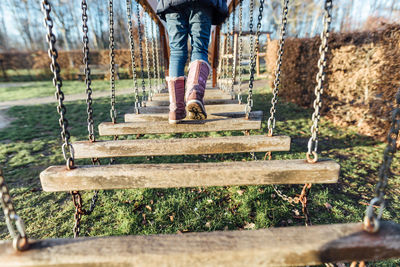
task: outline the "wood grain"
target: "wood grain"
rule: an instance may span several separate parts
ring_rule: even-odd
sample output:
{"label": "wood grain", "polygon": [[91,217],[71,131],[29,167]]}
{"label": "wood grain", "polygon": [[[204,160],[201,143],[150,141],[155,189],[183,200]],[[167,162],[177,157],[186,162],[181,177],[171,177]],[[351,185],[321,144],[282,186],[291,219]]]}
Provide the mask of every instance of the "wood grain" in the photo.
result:
{"label": "wood grain", "polygon": [[327,262],[347,262],[364,260],[371,261],[400,257],[400,225],[390,222],[382,222],[381,229],[377,234],[369,234],[363,231],[360,223],[324,225],[306,227],[302,226],[295,227],[275,228],[245,231],[224,231],[167,235],[131,236],[97,237],[82,237],[74,239],[51,239],[32,241],[30,250],[23,252],[14,252],[10,241],[0,241],[0,261],[2,267],[21,266],[31,267],[36,266],[66,267],[64,266],[111,267],[155,266],[226,266],[230,267],[249,266],[301,266],[321,264]]}
{"label": "wood grain", "polygon": [[218,137],[214,138],[210,137],[201,138],[157,139],[121,140],[111,141],[100,141],[92,142],[86,141],[74,142],[73,146],[75,153],[75,158],[93,158],[116,157],[148,156],[165,155],[184,155],[207,154],[233,153],[250,152],[283,151],[290,151],[290,137],[286,136],[275,136],[269,137],[265,135],[254,135],[252,136],[240,136]]}
{"label": "wood grain", "polygon": [[[231,99],[230,95],[229,97],[219,98],[205,98],[204,100],[204,104],[207,105],[214,105],[233,104],[238,104],[238,100],[236,99]],[[164,100],[158,100],[148,101],[146,104],[146,106],[150,107],[155,106],[169,106],[170,103],[168,99],[167,98]]]}
{"label": "wood grain", "polygon": [[[223,105],[206,105],[205,107],[208,115],[215,113],[230,112],[243,112],[245,109],[245,105],[235,104],[227,104]],[[142,114],[163,113],[168,113],[169,111],[169,107],[167,106],[154,106],[150,107],[146,107],[140,108],[140,113]]]}
{"label": "wood grain", "polygon": [[311,165],[304,160],[274,160],[270,161],[228,162],[213,163],[151,164],[129,164],[94,166],[79,166],[72,170],[67,170],[65,166],[52,166],[43,171],[40,175],[43,191],[64,191],[106,189],[151,188],[167,188],[182,187],[211,186],[248,185],[287,184],[322,183],[335,183],[338,179],[340,166],[332,160],[324,160]]}
{"label": "wood grain", "polygon": [[[129,114],[125,114],[125,122],[144,122],[149,121],[147,122],[156,121],[167,121],[168,119],[168,113],[161,113],[143,114],[127,113]],[[211,120],[227,118],[245,118],[245,112],[241,111],[243,112],[230,112],[216,113],[212,113],[207,115],[207,119]]]}
{"label": "wood grain", "polygon": [[99,125],[99,135],[121,135],[144,134],[182,133],[185,132],[205,132],[243,130],[260,129],[261,127],[262,111],[256,111],[251,113],[251,117],[249,119],[241,118],[231,118],[209,119],[201,121],[191,120],[185,120],[178,124],[169,124],[168,121],[142,122],[132,122],[118,123],[114,124],[110,122],[104,122]]}

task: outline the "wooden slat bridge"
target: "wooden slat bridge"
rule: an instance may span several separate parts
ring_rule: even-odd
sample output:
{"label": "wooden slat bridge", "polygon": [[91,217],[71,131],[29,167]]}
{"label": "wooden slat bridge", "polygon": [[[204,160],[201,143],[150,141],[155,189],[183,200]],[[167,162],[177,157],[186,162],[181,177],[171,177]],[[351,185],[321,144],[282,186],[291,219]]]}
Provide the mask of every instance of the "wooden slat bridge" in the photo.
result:
{"label": "wooden slat bridge", "polygon": [[400,226],[390,222],[382,222],[380,231],[375,234],[369,234],[362,230],[362,224],[339,224],[304,227],[297,227],[275,228],[245,231],[224,231],[167,235],[131,236],[97,237],[70,239],[52,239],[33,241],[30,250],[23,252],[17,252],[12,248],[11,241],[0,241],[0,258],[2,267],[20,266],[31,267],[36,266],[49,267],[82,266],[111,267],[158,266],[284,266],[301,266],[321,264],[327,262],[346,262],[366,260],[374,261],[384,259],[400,257]]}

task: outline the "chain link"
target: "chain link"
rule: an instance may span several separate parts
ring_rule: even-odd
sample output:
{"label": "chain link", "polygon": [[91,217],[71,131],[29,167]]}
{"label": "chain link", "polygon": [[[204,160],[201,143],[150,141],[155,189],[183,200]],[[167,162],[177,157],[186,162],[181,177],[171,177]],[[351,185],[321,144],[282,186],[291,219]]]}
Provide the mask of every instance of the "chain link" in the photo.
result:
{"label": "chain link", "polygon": [[74,238],[75,238],[79,237],[80,231],[80,226],[81,220],[83,215],[90,215],[94,210],[97,202],[98,196],[98,191],[94,191],[94,194],[92,198],[90,206],[88,210],[83,209],[82,199],[81,195],[79,191],[71,191],[71,195],[75,208],[75,212],[74,217],[75,223],[73,229],[74,234]]}
{"label": "chain link", "polygon": [[256,59],[259,49],[259,40],[263,10],[264,4],[264,0],[260,0],[260,4],[255,36],[256,37],[254,42],[253,26],[254,28],[253,22],[254,4],[254,0],[251,0],[250,3],[250,55],[251,59],[250,66],[250,76],[248,94],[247,103],[245,109],[247,119],[250,113],[253,106],[253,90],[254,76],[256,65]]}
{"label": "chain link", "polygon": [[242,104],[242,92],[241,88],[242,82],[242,71],[243,51],[243,42],[242,38],[243,30],[243,0],[240,0],[239,9],[239,33],[238,37],[239,45],[239,51],[238,74],[238,94],[237,98],[239,102],[239,104]]}
{"label": "chain link", "polygon": [[[391,126],[387,138],[388,143],[384,151],[383,156],[383,160],[379,170],[379,180],[376,186],[375,191],[375,197],[371,201],[369,205],[366,210],[366,215],[364,219],[364,229],[369,232],[377,232],[379,229],[379,220],[381,219],[385,205],[385,199],[386,191],[388,183],[388,179],[392,176],[391,168],[391,164],[393,160],[395,154],[397,150],[397,142],[400,129],[400,87],[395,97],[396,105],[393,111],[391,119]],[[380,205],[378,216],[375,215],[374,210],[375,205]]]}
{"label": "chain link", "polygon": [[140,11],[140,7],[139,0],[138,1],[136,7],[136,14],[138,23],[137,27],[138,27],[139,49],[140,64],[141,72],[142,93],[141,102],[141,106],[144,107],[146,106],[147,97],[146,86],[145,88],[144,68],[143,50],[142,43],[142,32]]}
{"label": "chain link", "polygon": [[232,52],[231,50],[233,64],[231,66],[231,83],[230,94],[232,99],[234,99],[235,98],[234,87],[236,75],[237,53],[236,55],[235,51],[235,36],[237,36],[235,33],[235,22],[236,12],[235,5],[235,1],[234,1],[232,6],[233,10],[232,15],[232,26],[231,30],[232,40]]}
{"label": "chain link", "polygon": [[127,8],[126,13],[127,13],[128,27],[130,43],[131,61],[133,76],[133,80],[135,99],[135,111],[138,115],[140,106],[139,95],[139,91],[137,81],[136,65],[135,58],[135,47],[133,35],[133,30],[131,12],[132,14],[131,7],[132,5],[131,0],[126,0],[126,4]]}
{"label": "chain link", "polygon": [[23,251],[28,249],[29,247],[28,237],[27,237],[24,223],[22,219],[16,214],[9,191],[6,185],[4,177],[1,168],[0,170],[0,200],[1,206],[3,210],[6,222],[7,227],[11,237],[13,238],[13,247],[18,251]]}
{"label": "chain link", "polygon": [[46,40],[49,46],[48,53],[51,60],[50,68],[53,74],[53,84],[56,89],[55,95],[58,102],[57,111],[60,116],[59,120],[59,124],[61,128],[61,137],[63,141],[62,150],[64,158],[66,161],[66,165],[68,170],[74,167],[74,151],[72,146],[70,142],[70,134],[68,130],[68,121],[65,115],[67,110],[63,102],[64,100],[64,94],[62,90],[62,80],[60,74],[60,66],[57,61],[58,57],[58,52],[55,46],[56,44],[56,38],[53,32],[53,26],[54,24],[50,14],[51,12],[51,5],[49,1],[43,0],[41,5],[42,11],[44,15],[44,22],[47,32],[46,36]]}
{"label": "chain link", "polygon": [[87,21],[88,23],[87,8],[87,4],[86,0],[82,0],[81,5],[82,11],[82,15],[83,47],[83,63],[85,67],[84,69],[86,89],[87,99],[86,98],[87,108],[87,120],[88,136],[90,141],[93,142],[95,141],[94,129],[93,114],[92,102],[93,102],[92,98],[91,79],[90,75],[91,71],[89,65],[89,45],[88,28]]}
{"label": "chain link", "polygon": [[279,43],[278,58],[276,62],[275,78],[274,82],[273,97],[271,101],[270,116],[267,123],[268,127],[268,135],[271,136],[273,135],[273,131],[275,127],[276,119],[275,120],[276,105],[278,101],[278,95],[280,87],[280,78],[281,72],[282,58],[284,51],[285,36],[286,32],[287,23],[287,19],[289,0],[285,0],[284,5],[282,10],[281,21],[280,38]]}
{"label": "chain link", "polygon": [[316,98],[313,103],[314,111],[312,117],[311,136],[308,142],[307,162],[314,163],[318,161],[318,156],[317,152],[318,146],[318,134],[319,128],[318,124],[320,119],[320,110],[322,106],[322,101],[321,97],[323,93],[323,83],[325,79],[325,74],[324,70],[327,64],[326,55],[328,51],[328,40],[331,21],[332,0],[325,0],[324,11],[323,24],[324,26],[323,31],[321,34],[321,44],[319,48],[320,58],[318,61],[318,66],[319,70],[316,76],[317,86],[316,84],[315,91]]}
{"label": "chain link", "polygon": [[115,55],[114,48],[115,50],[114,32],[114,28],[113,7],[113,0],[109,0],[109,47],[110,53],[109,51],[110,61],[110,76],[111,98],[111,104],[110,115],[112,122],[112,123],[116,123],[117,113],[115,107],[115,101],[116,103],[115,94]]}
{"label": "chain link", "polygon": [[[153,22],[151,18],[150,17],[150,21],[151,39],[151,43],[152,61],[152,76],[155,81],[156,78],[156,61],[155,46],[155,42],[153,26]],[[153,90],[153,95],[156,90],[157,92],[157,89]],[[152,100],[151,98],[150,100]]]}
{"label": "chain link", "polygon": [[144,35],[145,45],[146,63],[146,68],[148,81],[149,87],[149,97],[150,101],[152,100],[153,92],[151,80],[150,66],[150,62],[149,47],[147,35],[148,34],[147,25],[147,21],[145,16],[144,18]]}

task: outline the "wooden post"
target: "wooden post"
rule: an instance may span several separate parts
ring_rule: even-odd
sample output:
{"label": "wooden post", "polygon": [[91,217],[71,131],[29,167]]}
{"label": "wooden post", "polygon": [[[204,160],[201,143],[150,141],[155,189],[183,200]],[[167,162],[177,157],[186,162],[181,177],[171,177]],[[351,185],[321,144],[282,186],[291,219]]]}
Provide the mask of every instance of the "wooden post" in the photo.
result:
{"label": "wooden post", "polygon": [[167,34],[165,28],[162,23],[159,23],[158,26],[159,26],[160,38],[161,45],[162,51],[162,55],[164,60],[165,68],[165,76],[166,78],[169,74],[169,57],[170,55],[169,50],[169,46],[167,42]]}
{"label": "wooden post", "polygon": [[221,26],[217,25],[213,33],[212,40],[211,60],[212,60],[211,64],[213,76],[212,77],[212,87],[216,87],[218,71],[218,67],[219,63],[218,61],[220,37],[220,27]]}

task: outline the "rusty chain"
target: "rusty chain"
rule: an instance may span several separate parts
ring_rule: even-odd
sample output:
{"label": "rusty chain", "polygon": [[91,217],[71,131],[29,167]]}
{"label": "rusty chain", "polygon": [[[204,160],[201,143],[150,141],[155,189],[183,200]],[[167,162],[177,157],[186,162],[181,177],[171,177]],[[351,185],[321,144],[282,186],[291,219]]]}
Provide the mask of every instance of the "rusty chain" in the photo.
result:
{"label": "rusty chain", "polygon": [[6,223],[10,235],[13,239],[13,246],[15,250],[20,251],[28,250],[29,246],[28,237],[27,237],[24,223],[22,219],[16,214],[9,191],[6,185],[2,170],[0,168],[0,200],[1,206],[3,210]]}
{"label": "rusty chain", "polygon": [[280,87],[280,78],[281,72],[282,58],[284,51],[285,36],[286,32],[287,23],[288,19],[287,18],[288,12],[289,0],[285,0],[281,16],[281,24],[279,44],[278,54],[278,58],[276,62],[275,78],[274,82],[273,97],[271,101],[270,116],[267,122],[268,128],[268,135],[271,136],[273,135],[273,131],[275,127],[276,122],[275,115],[276,109],[276,105],[278,101],[278,95]]}
{"label": "rusty chain", "polygon": [[144,74],[144,62],[143,55],[142,36],[142,34],[143,36],[141,24],[142,25],[141,21],[140,8],[139,0],[138,1],[136,5],[136,13],[138,25],[137,24],[138,29],[139,47],[140,66],[141,74],[142,93],[141,102],[141,107],[145,107],[146,106],[147,96]]}
{"label": "rusty chain", "polygon": [[109,47],[110,53],[109,51],[110,61],[110,78],[111,98],[111,102],[110,115],[112,123],[116,123],[117,113],[115,107],[116,98],[115,95],[115,55],[114,48],[115,50],[114,32],[114,28],[113,7],[113,0],[109,0]]}
{"label": "rusty chain", "polygon": [[231,35],[232,43],[232,56],[231,75],[231,85],[230,91],[231,99],[235,99],[234,86],[236,75],[236,70],[237,56],[235,49],[235,24],[236,10],[235,1],[234,1],[232,6],[233,10],[232,15]]}
{"label": "rusty chain", "polygon": [[134,107],[135,105],[135,111],[138,115],[139,113],[140,104],[139,95],[139,91],[137,81],[136,65],[135,58],[135,51],[134,53],[135,47],[133,35],[133,30],[131,13],[131,7],[132,5],[131,0],[126,0],[126,4],[127,8],[126,12],[127,16],[128,27],[130,44],[131,59],[131,63],[133,79],[134,90],[135,100]]}
{"label": "rusty chain", "polygon": [[157,75],[157,91],[160,92],[161,90],[162,85],[161,84],[161,76],[160,71],[161,67],[160,58],[161,55],[160,54],[159,47],[160,41],[158,38],[159,35],[158,34],[157,27],[155,27],[155,38],[154,38],[156,43],[155,48],[156,63]]}
{"label": "rusty chain", "polygon": [[64,94],[62,90],[62,80],[60,74],[60,66],[57,61],[58,57],[58,52],[56,48],[56,38],[53,32],[53,28],[54,24],[50,14],[51,12],[51,5],[49,1],[43,0],[41,5],[42,11],[44,15],[44,23],[47,31],[46,36],[46,40],[49,46],[48,53],[51,60],[50,68],[53,74],[53,84],[56,89],[55,95],[58,102],[57,111],[60,116],[59,120],[59,124],[61,128],[61,137],[63,141],[62,148],[63,157],[66,161],[66,166],[68,170],[74,168],[74,150],[72,145],[70,142],[70,134],[68,130],[68,121],[65,115],[66,115],[67,110],[64,104]]}
{"label": "rusty chain", "polygon": [[242,82],[242,71],[243,51],[243,41],[242,37],[243,31],[243,0],[240,0],[239,7],[239,32],[238,36],[239,46],[239,53],[238,58],[239,56],[238,69],[238,93],[237,97],[239,104],[242,104],[242,92],[241,88]]}
{"label": "rusty chain", "polygon": [[[366,214],[364,218],[364,229],[369,232],[373,233],[379,231],[379,222],[382,216],[385,205],[385,200],[386,190],[388,183],[389,177],[392,176],[391,168],[391,164],[393,160],[395,154],[397,150],[397,143],[400,127],[400,87],[395,97],[396,105],[393,111],[391,119],[391,126],[388,133],[387,138],[388,143],[384,151],[383,156],[383,160],[379,170],[379,180],[376,186],[375,191],[375,197],[371,201],[369,205],[366,210]],[[379,206],[379,211],[377,217],[374,211],[374,206]]]}
{"label": "rusty chain", "polygon": [[256,65],[256,58],[259,51],[259,40],[261,27],[261,23],[263,14],[264,0],[260,0],[259,12],[258,16],[257,27],[256,25],[255,43],[254,41],[253,26],[254,28],[253,22],[254,4],[254,0],[250,0],[250,27],[249,25],[250,32],[250,55],[251,59],[250,66],[250,74],[248,94],[247,103],[245,108],[246,118],[249,118],[249,115],[253,106],[253,90],[254,76]]}
{"label": "rusty chain", "polygon": [[[151,18],[150,19],[150,24],[151,38],[151,42],[152,60],[152,73],[154,81],[155,83],[156,77],[156,63],[155,46],[155,42],[153,26],[153,22]],[[156,89],[152,92],[157,91],[157,89]],[[151,98],[150,100],[152,100]]]}
{"label": "rusty chain", "polygon": [[314,163],[318,161],[318,137],[320,114],[320,110],[322,106],[322,101],[321,97],[323,93],[323,83],[325,80],[325,73],[324,71],[327,64],[327,60],[326,55],[328,52],[328,40],[331,22],[332,0],[325,0],[324,9],[323,26],[323,30],[321,34],[321,44],[319,48],[320,57],[318,61],[318,72],[316,78],[317,84],[315,88],[315,94],[316,98],[313,103],[314,111],[312,117],[311,136],[308,142],[308,150],[306,155],[308,163]]}

